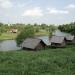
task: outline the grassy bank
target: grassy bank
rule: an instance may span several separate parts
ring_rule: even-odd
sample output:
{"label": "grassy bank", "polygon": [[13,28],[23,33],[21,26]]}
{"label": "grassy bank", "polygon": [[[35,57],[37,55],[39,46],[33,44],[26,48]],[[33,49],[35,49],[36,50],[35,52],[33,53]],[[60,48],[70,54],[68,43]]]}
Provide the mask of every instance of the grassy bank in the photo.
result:
{"label": "grassy bank", "polygon": [[2,33],[0,36],[0,40],[8,40],[15,39],[17,35],[17,33]]}
{"label": "grassy bank", "polygon": [[62,48],[54,49],[49,49],[38,51],[34,52],[36,51],[22,51],[24,50],[18,51],[2,52],[0,52],[0,75],[75,75],[75,49],[74,45],[70,45],[72,46],[67,46],[67,48],[60,49]]}

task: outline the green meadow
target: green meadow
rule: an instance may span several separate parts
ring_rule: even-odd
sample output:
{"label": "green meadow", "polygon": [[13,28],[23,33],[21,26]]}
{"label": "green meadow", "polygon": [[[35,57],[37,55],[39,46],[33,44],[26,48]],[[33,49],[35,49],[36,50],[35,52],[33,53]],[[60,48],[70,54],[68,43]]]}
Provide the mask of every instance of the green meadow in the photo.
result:
{"label": "green meadow", "polygon": [[0,36],[0,40],[11,40],[16,38],[17,37],[17,33],[2,33]]}
{"label": "green meadow", "polygon": [[65,48],[59,48],[53,49],[51,48],[39,51],[28,51],[22,50],[18,51],[14,51],[0,52],[0,75],[75,75],[75,45],[70,45]]}
{"label": "green meadow", "polygon": [[[5,32],[7,33],[2,33],[0,36],[0,40],[11,40],[16,38],[18,34],[19,33],[11,33],[7,32],[9,33]],[[48,35],[48,32],[45,30],[40,30],[39,32],[35,33],[36,37],[38,35],[39,36]]]}

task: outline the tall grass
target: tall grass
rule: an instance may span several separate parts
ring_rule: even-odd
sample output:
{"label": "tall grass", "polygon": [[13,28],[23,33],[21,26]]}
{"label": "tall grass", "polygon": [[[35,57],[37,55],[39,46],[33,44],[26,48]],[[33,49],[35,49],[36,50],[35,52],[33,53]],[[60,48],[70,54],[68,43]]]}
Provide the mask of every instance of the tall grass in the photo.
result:
{"label": "tall grass", "polygon": [[47,49],[39,51],[23,51],[25,50],[18,51],[2,52],[0,52],[0,75],[75,75],[75,49],[74,45],[71,45],[67,47],[62,49],[61,48],[53,49]]}

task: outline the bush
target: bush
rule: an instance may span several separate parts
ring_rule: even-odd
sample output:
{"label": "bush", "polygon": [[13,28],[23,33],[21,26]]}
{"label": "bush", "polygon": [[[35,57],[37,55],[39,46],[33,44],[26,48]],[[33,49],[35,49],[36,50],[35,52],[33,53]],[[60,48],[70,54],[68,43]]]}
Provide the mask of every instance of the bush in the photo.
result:
{"label": "bush", "polygon": [[18,46],[28,37],[34,37],[34,32],[35,34],[33,26],[26,26],[19,34],[16,39],[17,44]]}

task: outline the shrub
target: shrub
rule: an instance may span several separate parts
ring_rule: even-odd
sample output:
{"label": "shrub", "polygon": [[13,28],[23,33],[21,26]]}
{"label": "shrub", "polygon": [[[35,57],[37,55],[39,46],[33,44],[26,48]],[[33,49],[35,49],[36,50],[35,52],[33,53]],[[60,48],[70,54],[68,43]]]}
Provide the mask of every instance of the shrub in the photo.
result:
{"label": "shrub", "polygon": [[18,46],[28,37],[34,37],[34,32],[35,34],[33,26],[26,26],[18,35],[16,39],[17,44]]}

